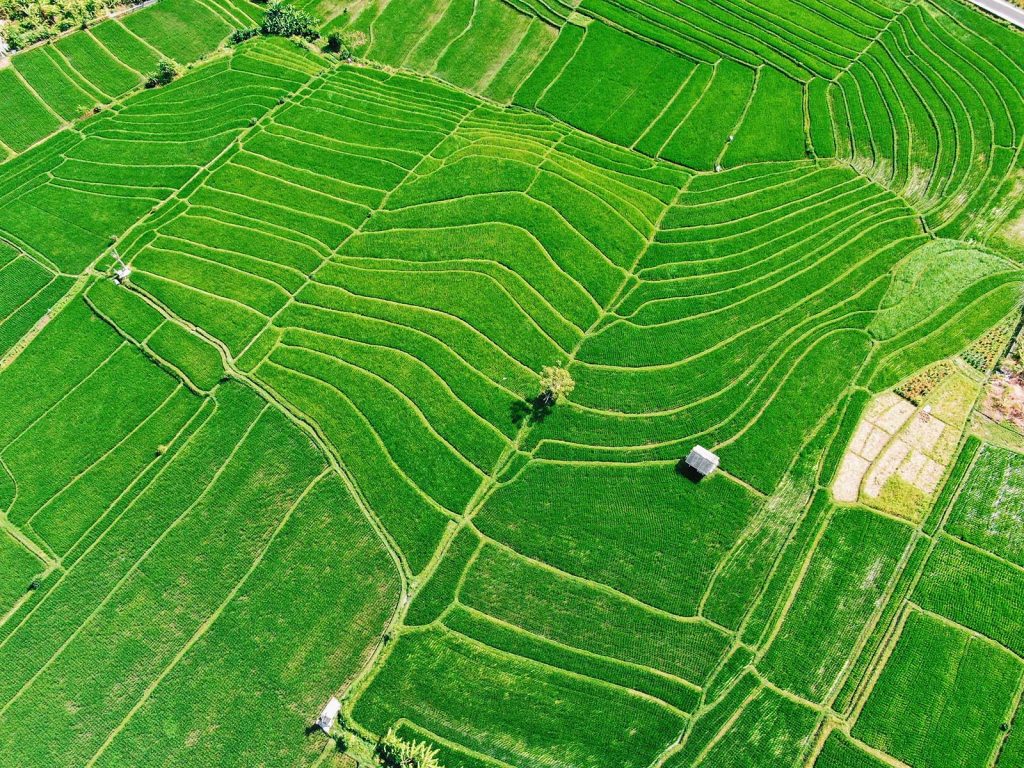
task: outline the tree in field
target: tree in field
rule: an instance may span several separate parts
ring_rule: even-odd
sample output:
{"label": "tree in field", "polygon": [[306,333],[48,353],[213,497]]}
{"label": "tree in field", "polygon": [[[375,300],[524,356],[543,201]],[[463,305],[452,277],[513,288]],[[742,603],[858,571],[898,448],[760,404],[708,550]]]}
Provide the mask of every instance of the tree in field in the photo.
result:
{"label": "tree in field", "polygon": [[376,754],[379,761],[384,768],[443,768],[437,759],[437,750],[422,741],[413,741],[402,739],[395,733],[394,729],[390,729],[381,739],[376,748]]}
{"label": "tree in field", "polygon": [[343,35],[337,31],[332,31],[327,38],[327,50],[331,53],[335,54],[344,59],[351,58],[351,53]]}
{"label": "tree in field", "polygon": [[162,59],[158,65],[157,72],[146,81],[145,86],[151,88],[162,86],[169,84],[178,74],[176,69],[172,63],[166,59]]}
{"label": "tree in field", "polygon": [[262,27],[262,32],[267,35],[274,35],[286,37],[298,37],[308,40],[314,40],[319,37],[319,20],[311,14],[285,2],[276,2],[267,9]]}
{"label": "tree in field", "polygon": [[540,398],[542,403],[549,406],[553,405],[571,393],[576,385],[568,369],[556,366],[545,366],[541,373],[541,381],[542,391]]}

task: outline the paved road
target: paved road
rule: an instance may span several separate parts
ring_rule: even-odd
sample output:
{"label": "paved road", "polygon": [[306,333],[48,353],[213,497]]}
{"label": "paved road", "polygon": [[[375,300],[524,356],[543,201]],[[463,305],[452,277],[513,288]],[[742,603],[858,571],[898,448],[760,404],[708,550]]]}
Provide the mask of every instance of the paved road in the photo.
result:
{"label": "paved road", "polygon": [[1009,22],[1024,30],[1024,10],[1003,0],[970,0],[976,5]]}

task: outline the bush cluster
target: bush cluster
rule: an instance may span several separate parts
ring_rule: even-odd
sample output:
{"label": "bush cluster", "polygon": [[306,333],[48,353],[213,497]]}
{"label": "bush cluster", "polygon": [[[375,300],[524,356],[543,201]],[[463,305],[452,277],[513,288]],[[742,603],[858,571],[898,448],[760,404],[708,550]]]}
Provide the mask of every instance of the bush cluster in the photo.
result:
{"label": "bush cluster", "polygon": [[229,39],[230,45],[237,45],[247,40],[257,36],[260,32],[259,28],[255,27],[249,27],[251,28],[237,29],[233,31]]}
{"label": "bush cluster", "polygon": [[160,60],[158,67],[157,72],[148,79],[145,84],[145,88],[153,88],[163,86],[169,84],[177,75],[177,71],[173,64],[166,60]]}
{"label": "bush cluster", "polygon": [[61,33],[84,25],[96,18],[107,9],[126,4],[123,0],[50,0],[46,2],[39,0],[0,0],[0,20],[8,22],[3,28],[2,35],[12,49],[16,50],[56,36]]}
{"label": "bush cluster", "polygon": [[348,58],[352,55],[341,33],[337,31],[333,31],[328,35],[327,42],[327,50],[344,58]]}
{"label": "bush cluster", "polygon": [[376,748],[376,756],[382,768],[443,768],[437,759],[438,751],[424,742],[401,739],[392,728],[379,741]]}
{"label": "bush cluster", "polygon": [[290,37],[297,37],[309,40],[318,39],[320,22],[316,17],[309,13],[285,2],[276,2],[267,9],[262,28],[263,34]]}

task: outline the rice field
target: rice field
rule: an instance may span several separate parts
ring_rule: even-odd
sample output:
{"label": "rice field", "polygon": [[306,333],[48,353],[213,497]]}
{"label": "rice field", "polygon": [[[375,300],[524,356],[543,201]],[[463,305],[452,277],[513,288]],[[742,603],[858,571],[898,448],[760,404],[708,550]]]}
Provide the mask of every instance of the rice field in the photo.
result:
{"label": "rice field", "polygon": [[[1019,712],[1024,686],[1024,460],[1013,446],[978,441],[974,409],[988,373],[959,357],[993,328],[1017,326],[1024,284],[1020,238],[1024,36],[956,0],[830,4],[604,0],[323,0],[302,2],[353,56],[269,35],[225,46],[231,31],[255,26],[264,10],[244,0],[165,0],[14,56],[0,72],[0,96],[17,117],[0,119],[0,598],[0,766],[370,766],[384,733],[430,745],[445,768],[788,768],[1013,768],[1024,754]],[[888,456],[902,440],[937,467],[927,492],[898,496],[916,454]],[[697,483],[681,464],[695,444],[716,452],[720,468]],[[564,368],[575,388],[553,404],[541,397],[545,366]],[[312,724],[330,696],[342,702],[330,739]],[[181,71],[164,87],[141,87],[163,58]],[[882,471],[895,480],[877,504],[861,485]]]}
{"label": "rice field", "polygon": [[138,88],[155,72],[158,62],[164,59],[180,66],[190,65],[217,50],[233,29],[251,26],[259,16],[259,8],[243,0],[165,0],[122,17],[105,20],[92,27],[11,57],[10,65],[0,73],[0,98],[9,116],[0,125],[0,160],[14,155],[97,111],[116,109],[122,98]]}

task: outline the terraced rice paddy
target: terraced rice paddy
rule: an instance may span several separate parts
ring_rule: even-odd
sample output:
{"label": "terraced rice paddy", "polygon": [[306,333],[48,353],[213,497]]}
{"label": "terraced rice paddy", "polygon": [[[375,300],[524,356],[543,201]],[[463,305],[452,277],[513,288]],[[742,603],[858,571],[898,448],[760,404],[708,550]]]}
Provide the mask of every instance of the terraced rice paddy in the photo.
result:
{"label": "terraced rice paddy", "polygon": [[[375,742],[388,731],[432,745],[446,768],[764,766],[1013,768],[1024,760],[1019,708],[1024,688],[1022,456],[969,435],[987,370],[968,350],[992,328],[1017,326],[1022,296],[1024,36],[956,0],[841,4],[523,0],[303,1],[356,55],[351,61],[278,37],[221,45],[264,12],[243,0],[165,0],[14,57],[0,73],[0,143],[0,671],[0,766],[371,766]],[[539,401],[543,367],[565,368],[576,388],[551,408]],[[698,483],[679,469],[695,444],[715,450],[721,468]],[[331,695],[343,701],[334,741],[309,725]],[[163,57],[181,66],[171,85],[140,88]]]}

